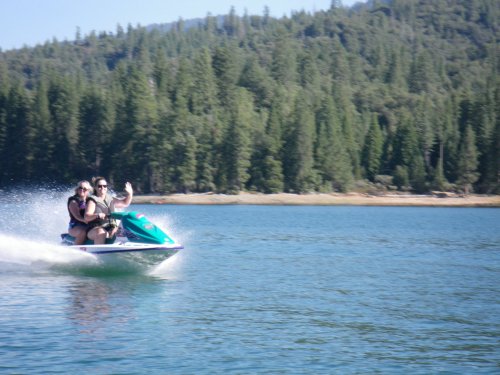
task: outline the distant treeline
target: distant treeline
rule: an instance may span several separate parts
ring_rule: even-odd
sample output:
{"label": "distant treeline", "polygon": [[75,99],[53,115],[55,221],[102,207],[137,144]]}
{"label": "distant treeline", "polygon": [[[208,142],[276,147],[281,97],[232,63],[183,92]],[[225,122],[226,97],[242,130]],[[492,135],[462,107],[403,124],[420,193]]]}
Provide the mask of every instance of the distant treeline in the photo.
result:
{"label": "distant treeline", "polygon": [[140,193],[193,192],[217,191],[231,194],[242,190],[266,192],[344,191],[370,189],[394,189],[422,192],[436,189],[500,194],[500,68],[499,42],[500,2],[496,0],[407,0],[375,1],[349,9],[333,0],[329,10],[312,13],[300,12],[276,20],[268,14],[238,16],[233,9],[221,20],[210,15],[197,25],[188,27],[181,19],[172,28],[118,27],[114,33],[76,34],[74,41],[51,41],[38,46],[0,52],[0,187],[29,182],[56,182],[68,184],[100,174],[117,185],[128,179]]}

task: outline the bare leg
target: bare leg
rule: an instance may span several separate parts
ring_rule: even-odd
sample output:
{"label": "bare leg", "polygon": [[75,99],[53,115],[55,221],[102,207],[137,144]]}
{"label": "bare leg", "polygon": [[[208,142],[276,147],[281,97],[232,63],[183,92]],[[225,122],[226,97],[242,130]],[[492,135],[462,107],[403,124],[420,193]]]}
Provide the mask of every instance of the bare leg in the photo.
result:
{"label": "bare leg", "polygon": [[100,244],[104,244],[106,239],[107,233],[103,228],[97,227],[89,231],[88,234],[89,239],[93,240],[95,245]]}
{"label": "bare leg", "polygon": [[75,238],[74,244],[76,245],[80,245],[85,243],[87,233],[86,232],[86,228],[82,226],[77,226],[68,230],[68,233]]}

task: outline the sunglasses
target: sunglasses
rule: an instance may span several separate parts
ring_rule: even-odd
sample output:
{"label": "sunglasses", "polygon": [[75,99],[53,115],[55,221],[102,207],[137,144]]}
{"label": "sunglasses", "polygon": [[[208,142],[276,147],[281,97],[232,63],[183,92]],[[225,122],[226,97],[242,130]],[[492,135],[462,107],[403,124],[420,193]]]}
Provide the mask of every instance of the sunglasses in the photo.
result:
{"label": "sunglasses", "polygon": [[84,187],[79,186],[78,189],[80,190],[87,191],[90,190]]}
{"label": "sunglasses", "polygon": [[107,185],[99,185],[96,187],[101,188],[107,188]]}

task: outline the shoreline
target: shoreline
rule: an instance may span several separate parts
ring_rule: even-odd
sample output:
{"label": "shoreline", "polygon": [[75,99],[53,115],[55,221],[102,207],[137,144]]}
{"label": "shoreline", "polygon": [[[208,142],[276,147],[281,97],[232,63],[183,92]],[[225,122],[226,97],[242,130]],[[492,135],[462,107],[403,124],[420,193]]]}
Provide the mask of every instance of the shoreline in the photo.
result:
{"label": "shoreline", "polygon": [[140,195],[134,196],[132,204],[155,204],[178,205],[301,205],[334,206],[346,205],[359,206],[390,206],[455,207],[500,207],[500,195],[472,195],[462,196],[449,193],[442,193],[431,195],[396,194],[374,195],[356,193],[348,193],[344,194],[330,193],[296,194],[283,193],[273,194],[251,193],[244,192],[234,195],[207,193],[176,194],[166,195]]}

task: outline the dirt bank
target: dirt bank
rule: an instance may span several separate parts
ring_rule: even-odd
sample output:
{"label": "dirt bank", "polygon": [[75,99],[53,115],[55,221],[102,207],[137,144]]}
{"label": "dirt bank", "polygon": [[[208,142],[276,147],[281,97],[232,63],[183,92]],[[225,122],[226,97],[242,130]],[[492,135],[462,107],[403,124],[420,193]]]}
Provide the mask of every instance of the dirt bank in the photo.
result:
{"label": "dirt bank", "polygon": [[454,207],[500,207],[500,195],[489,196],[483,195],[475,195],[459,196],[451,194],[421,195],[404,195],[400,194],[376,195],[370,195],[353,193],[345,194],[288,194],[284,193],[274,194],[241,193],[237,195],[208,194],[183,194],[161,195],[140,195],[134,196],[133,203],[138,204],[182,204],[205,205],[218,205],[222,204],[231,205],[237,204],[246,205],[348,205],[371,206],[431,206]]}

